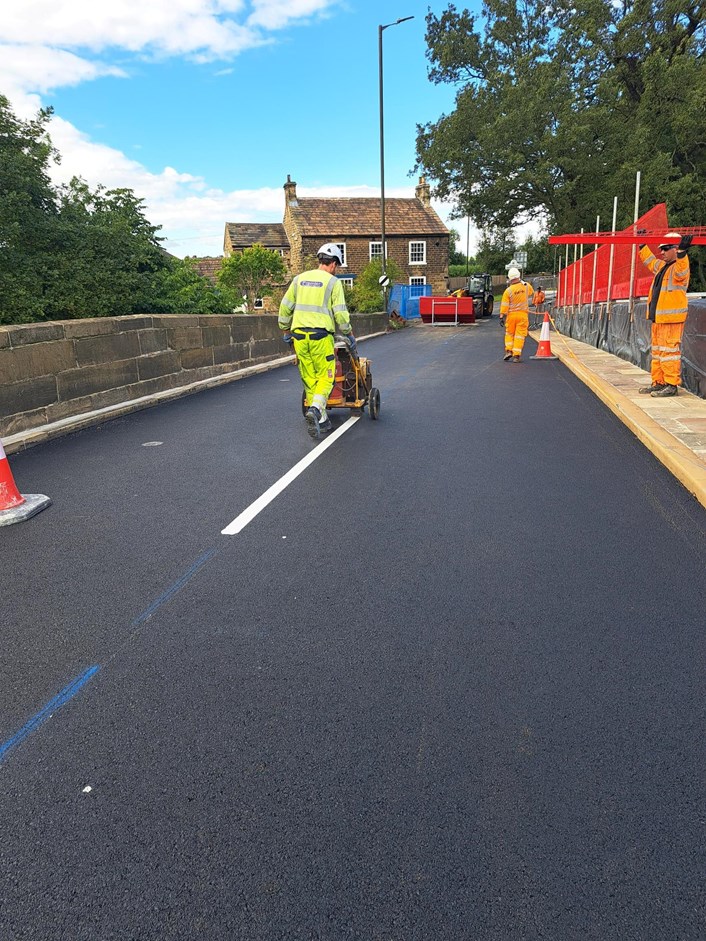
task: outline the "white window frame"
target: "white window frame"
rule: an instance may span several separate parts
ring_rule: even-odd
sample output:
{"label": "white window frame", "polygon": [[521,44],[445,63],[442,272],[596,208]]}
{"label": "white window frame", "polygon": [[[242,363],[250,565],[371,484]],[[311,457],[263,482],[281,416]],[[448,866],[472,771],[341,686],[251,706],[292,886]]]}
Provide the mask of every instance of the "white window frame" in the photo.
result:
{"label": "white window frame", "polygon": [[[373,246],[377,246],[381,247],[382,243],[378,240],[376,241],[369,241],[369,260],[374,260],[382,257],[382,250],[378,253],[373,253]],[[387,259],[389,256],[389,244],[386,239],[385,246],[385,258]]]}
{"label": "white window frame", "polygon": [[[409,265],[427,265],[427,260],[426,241],[417,240],[419,241],[409,241]],[[422,246],[421,250],[422,258],[417,260],[413,259],[413,254],[418,254],[419,250],[416,246]]]}
{"label": "white window frame", "polygon": [[342,251],[343,259],[342,263],[339,267],[347,267],[347,254],[346,243],[333,243]]}
{"label": "white window frame", "polygon": [[422,285],[426,285],[427,281],[426,276],[409,276],[409,286],[417,285],[416,286]]}
{"label": "white window frame", "polygon": [[339,276],[337,279],[349,288],[352,288],[354,284],[354,280],[352,276],[349,277],[345,276]]}

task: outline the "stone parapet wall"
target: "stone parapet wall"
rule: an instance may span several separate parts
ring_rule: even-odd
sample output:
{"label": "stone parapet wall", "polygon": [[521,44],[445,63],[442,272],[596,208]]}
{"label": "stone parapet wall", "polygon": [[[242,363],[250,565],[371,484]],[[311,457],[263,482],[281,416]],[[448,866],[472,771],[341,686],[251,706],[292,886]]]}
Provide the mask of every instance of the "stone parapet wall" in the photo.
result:
{"label": "stone parapet wall", "polygon": [[[7,436],[114,405],[184,387],[283,357],[288,352],[282,343],[276,315],[139,315],[113,318],[100,318],[0,327],[0,436]],[[381,314],[351,316],[355,334],[359,336],[386,330],[387,315]]]}

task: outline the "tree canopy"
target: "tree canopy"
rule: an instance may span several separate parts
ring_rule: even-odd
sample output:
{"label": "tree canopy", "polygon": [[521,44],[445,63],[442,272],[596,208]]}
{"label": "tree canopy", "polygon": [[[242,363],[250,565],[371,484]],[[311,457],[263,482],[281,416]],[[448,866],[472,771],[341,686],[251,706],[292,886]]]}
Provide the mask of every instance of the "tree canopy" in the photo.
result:
{"label": "tree canopy", "polygon": [[427,17],[427,54],[431,81],[458,86],[455,110],[417,129],[417,166],[436,182],[435,195],[454,203],[459,217],[469,215],[480,228],[505,229],[533,219],[541,220],[549,230],[567,232],[594,227],[597,214],[611,226],[613,196],[618,196],[619,228],[633,221],[635,174],[642,171],[641,206],[666,201],[672,225],[703,224],[706,219],[706,110],[703,105],[706,76],[703,0],[557,0],[552,5],[536,0],[485,0],[481,17],[449,5],[441,15],[430,12]]}
{"label": "tree canopy", "polygon": [[235,252],[225,259],[218,277],[218,284],[236,298],[243,298],[248,313],[254,312],[256,300],[272,295],[277,287],[282,285],[287,276],[286,267],[279,253],[268,249],[259,243],[240,252]]}
{"label": "tree canopy", "polygon": [[47,132],[52,109],[41,110],[34,120],[23,121],[14,114],[7,99],[0,95],[0,324],[140,313],[224,312],[232,309],[232,300],[195,271],[191,263],[171,257],[160,247],[159,228],[147,220],[143,201],[129,189],[108,190],[100,185],[94,190],[77,177],[64,186],[53,186],[49,173],[52,163],[59,160]]}

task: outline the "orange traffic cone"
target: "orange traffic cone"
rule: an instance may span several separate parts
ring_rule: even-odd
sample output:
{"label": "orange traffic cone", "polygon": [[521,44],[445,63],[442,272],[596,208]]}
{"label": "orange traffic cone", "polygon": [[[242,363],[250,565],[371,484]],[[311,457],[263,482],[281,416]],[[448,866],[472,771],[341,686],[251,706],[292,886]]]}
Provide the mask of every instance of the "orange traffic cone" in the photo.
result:
{"label": "orange traffic cone", "polygon": [[550,328],[550,321],[549,314],[545,312],[540,335],[537,354],[530,357],[530,359],[541,359],[556,360],[558,357],[552,353],[551,348],[549,326]]}
{"label": "orange traffic cone", "polygon": [[0,441],[0,526],[8,525],[25,520],[36,514],[51,504],[50,497],[38,494],[21,495],[17,488],[1,440]]}

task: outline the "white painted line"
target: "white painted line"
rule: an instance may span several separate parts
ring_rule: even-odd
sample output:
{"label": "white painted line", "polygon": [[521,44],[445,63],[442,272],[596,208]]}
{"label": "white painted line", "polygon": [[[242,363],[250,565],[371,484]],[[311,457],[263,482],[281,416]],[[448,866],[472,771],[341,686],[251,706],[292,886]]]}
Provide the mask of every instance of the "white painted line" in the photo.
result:
{"label": "white painted line", "polygon": [[229,524],[226,528],[220,532],[224,535],[234,535],[240,532],[271,502],[327,449],[359,420],[360,416],[351,416],[345,423],[329,436],[310,453],[293,467]]}

